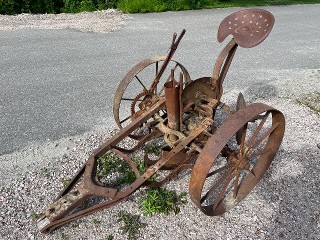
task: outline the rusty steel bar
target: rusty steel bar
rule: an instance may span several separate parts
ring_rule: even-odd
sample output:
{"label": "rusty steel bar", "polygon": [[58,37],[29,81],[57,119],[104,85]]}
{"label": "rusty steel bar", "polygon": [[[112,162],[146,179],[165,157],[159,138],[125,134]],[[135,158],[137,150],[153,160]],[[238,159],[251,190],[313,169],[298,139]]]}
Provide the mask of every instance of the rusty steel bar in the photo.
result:
{"label": "rusty steel bar", "polygon": [[154,92],[155,89],[160,80],[160,79],[166,68],[171,59],[175,52],[180,42],[186,31],[184,28],[177,39],[177,35],[178,34],[174,33],[172,43],[168,54],[158,73],[149,90],[149,92]]}
{"label": "rusty steel bar", "polygon": [[228,70],[230,66],[238,46],[234,40],[233,38],[221,52],[218,57],[214,66],[214,68],[212,76],[210,82],[214,87],[214,98],[219,99],[220,99],[223,93],[223,82],[226,76]]}
{"label": "rusty steel bar", "polygon": [[171,81],[167,82],[164,84],[165,88],[164,89],[165,91],[166,105],[168,120],[168,127],[174,130],[176,130],[180,131],[180,101],[181,96],[180,91],[180,86],[178,82],[176,82],[172,73],[171,77]]}

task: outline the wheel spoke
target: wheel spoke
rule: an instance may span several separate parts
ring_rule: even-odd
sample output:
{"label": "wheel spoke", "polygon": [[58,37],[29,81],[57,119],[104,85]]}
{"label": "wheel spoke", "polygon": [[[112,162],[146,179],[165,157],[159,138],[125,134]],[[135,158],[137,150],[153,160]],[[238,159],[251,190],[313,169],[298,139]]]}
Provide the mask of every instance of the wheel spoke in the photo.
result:
{"label": "wheel spoke", "polygon": [[[121,100],[128,101],[133,101],[135,99],[127,98],[121,98]],[[138,99],[137,101],[142,101],[142,99]]]}
{"label": "wheel spoke", "polygon": [[227,180],[219,194],[216,200],[215,199],[215,203],[213,207],[213,210],[215,210],[218,205],[219,204],[221,199],[223,196],[233,177],[232,172],[231,172],[228,179]]}
{"label": "wheel spoke", "polygon": [[240,173],[238,172],[235,179],[234,186],[233,194],[233,198],[236,199],[237,194],[238,190],[239,179],[240,177]]}
{"label": "wheel spoke", "polygon": [[222,167],[209,173],[206,178],[211,177],[211,176],[220,172],[230,167],[228,166],[230,165],[226,165]]}
{"label": "wheel spoke", "polygon": [[129,116],[124,119],[120,121],[120,125],[121,124],[130,119],[132,117],[130,116]]}
{"label": "wheel spoke", "polygon": [[159,95],[161,95],[164,90],[164,85],[160,90],[158,94]]}
{"label": "wheel spoke", "polygon": [[251,158],[251,159],[256,158],[256,157],[261,156],[273,150],[271,149],[273,148],[269,148],[264,150],[260,152],[258,152],[253,154],[253,151],[250,151],[252,152],[247,155],[247,156]]}
{"label": "wheel spoke", "polygon": [[253,145],[254,141],[256,138],[258,134],[262,128],[268,117],[270,112],[267,112],[264,116],[263,118],[256,129],[251,138],[249,141],[248,145],[247,146],[246,152],[248,152],[249,148],[250,150],[252,145]]}
{"label": "wheel spoke", "polygon": [[[158,75],[159,69],[159,62],[157,60],[156,64],[156,66],[155,79]],[[157,86],[155,86],[155,88],[154,93],[157,94]]]}
{"label": "wheel spoke", "polygon": [[240,154],[243,155],[245,141],[246,139],[247,128],[248,124],[245,124],[242,129],[242,132],[240,144]]}
{"label": "wheel spoke", "polygon": [[256,143],[249,149],[248,150],[248,151],[252,151],[251,150],[256,148],[271,134],[279,125],[279,123],[277,123],[273,125],[268,131],[264,133],[258,141],[256,141]]}
{"label": "wheel spoke", "polygon": [[206,194],[202,197],[200,202],[203,203],[209,196],[213,194],[213,193],[216,189],[216,188],[222,184],[222,183],[232,171],[232,169],[231,169],[225,173],[210,189]]}
{"label": "wheel spoke", "polygon": [[139,79],[137,75],[135,77],[143,88],[145,89],[143,90],[147,90],[147,89],[140,79]]}
{"label": "wheel spoke", "polygon": [[156,64],[156,68],[155,77],[157,77],[159,69],[159,62],[157,60]]}

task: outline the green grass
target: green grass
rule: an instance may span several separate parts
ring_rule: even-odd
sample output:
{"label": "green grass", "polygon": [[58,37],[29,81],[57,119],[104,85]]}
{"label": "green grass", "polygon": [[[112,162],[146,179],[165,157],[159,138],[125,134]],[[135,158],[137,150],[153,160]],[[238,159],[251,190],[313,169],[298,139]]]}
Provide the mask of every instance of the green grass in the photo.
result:
{"label": "green grass", "polygon": [[136,176],[127,162],[120,158],[115,154],[111,152],[109,152],[104,156],[98,159],[98,169],[97,173],[101,180],[102,179],[109,179],[105,183],[111,187],[120,188],[122,184],[133,183],[136,178]]}
{"label": "green grass", "polygon": [[[120,189],[123,185],[132,183],[137,179],[133,171],[127,162],[120,158],[112,152],[108,152],[108,153],[101,157],[97,160],[98,164],[97,170],[97,174],[103,183],[104,182],[108,186]],[[141,175],[146,171],[146,166],[143,160],[137,157],[131,157]],[[156,179],[156,173],[148,180],[155,181]]]}
{"label": "green grass", "polygon": [[85,11],[90,11],[101,10],[109,8],[118,8],[124,12],[131,13],[162,12],[165,11],[176,11],[209,8],[219,8],[241,6],[252,6],[275,5],[304,4],[320,3],[320,0],[0,0],[0,14],[10,14],[8,15],[23,13],[75,13]]}
{"label": "green grass", "polygon": [[168,190],[164,188],[149,188],[146,193],[140,200],[139,203],[141,211],[142,209],[143,214],[147,216],[151,216],[155,214],[164,214],[165,216],[169,214],[171,212],[175,212],[173,213],[177,214],[180,212],[180,207],[181,205],[186,203],[187,202],[185,198],[187,194],[188,193],[184,192],[180,194],[178,194],[174,191]]}
{"label": "green grass", "polygon": [[304,4],[311,4],[320,3],[320,0],[120,0],[117,4],[117,8],[124,12],[129,13],[142,13],[153,12],[174,11],[189,10],[193,9],[216,8],[221,8],[241,6],[253,6],[276,5],[281,5]]}

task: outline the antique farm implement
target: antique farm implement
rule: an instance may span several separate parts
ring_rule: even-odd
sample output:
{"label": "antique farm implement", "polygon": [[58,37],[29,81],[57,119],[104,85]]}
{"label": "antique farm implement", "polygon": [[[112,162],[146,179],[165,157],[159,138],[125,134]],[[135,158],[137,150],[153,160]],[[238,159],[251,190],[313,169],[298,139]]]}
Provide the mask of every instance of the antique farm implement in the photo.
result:
{"label": "antique farm implement", "polygon": [[[41,232],[46,232],[71,221],[116,204],[125,199],[142,186],[159,186],[172,179],[185,169],[192,169],[189,185],[190,198],[199,209],[210,216],[223,214],[245,198],[263,176],[277,153],[284,134],[285,122],[283,114],[272,107],[261,103],[246,105],[241,92],[234,108],[221,101],[223,90],[223,82],[238,46],[250,48],[259,44],[269,35],[274,23],[274,17],[267,11],[259,9],[248,9],[231,14],[221,22],[218,33],[218,41],[222,43],[228,35],[234,36],[219,55],[215,63],[212,76],[191,80],[186,67],[171,59],[186,30],[178,36],[175,33],[168,55],[150,58],[141,62],[131,69],[120,83],[114,98],[114,118],[121,130],[96,150],[52,204],[48,208],[38,222],[38,227]],[[129,165],[136,178],[132,182],[115,187],[103,181],[98,173],[99,169],[99,159],[110,152]],[[161,156],[151,159],[149,154],[144,154],[143,161],[146,167],[142,173],[132,156],[151,141],[162,141]],[[79,207],[84,201],[94,198],[90,206]],[[127,148],[126,141],[131,143],[131,147]],[[110,172],[110,178],[115,176]],[[152,178],[156,173],[158,178]]]}

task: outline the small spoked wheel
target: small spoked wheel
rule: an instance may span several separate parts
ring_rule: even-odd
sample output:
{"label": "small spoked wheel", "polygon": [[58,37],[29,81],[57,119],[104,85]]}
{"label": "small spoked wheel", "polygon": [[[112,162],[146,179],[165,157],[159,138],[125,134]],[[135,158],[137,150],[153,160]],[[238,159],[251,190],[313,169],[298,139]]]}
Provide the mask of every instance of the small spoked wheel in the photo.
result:
{"label": "small spoked wheel", "polygon": [[[190,181],[189,190],[192,201],[207,215],[220,215],[229,210],[246,197],[264,175],[274,158],[280,146],[284,134],[285,126],[285,122],[283,114],[279,111],[271,107],[261,103],[256,103],[240,109],[229,117],[213,135],[209,139],[198,158],[193,169]],[[240,139],[236,136],[241,133]]]}
{"label": "small spoked wheel", "polygon": [[173,60],[170,61],[166,69],[155,88],[150,89],[154,82],[166,57],[167,56],[156,56],[158,57],[149,58],[142,61],[132,68],[126,75],[120,83],[118,87],[114,98],[113,111],[115,120],[120,129],[122,128],[130,123],[134,117],[136,115],[146,107],[150,107],[150,103],[153,103],[152,98],[155,96],[162,96],[164,93],[163,86],[165,82],[170,80],[170,73],[172,69],[176,72],[177,81],[181,71],[183,74],[184,84],[190,83],[190,77],[188,72],[184,66]]}

